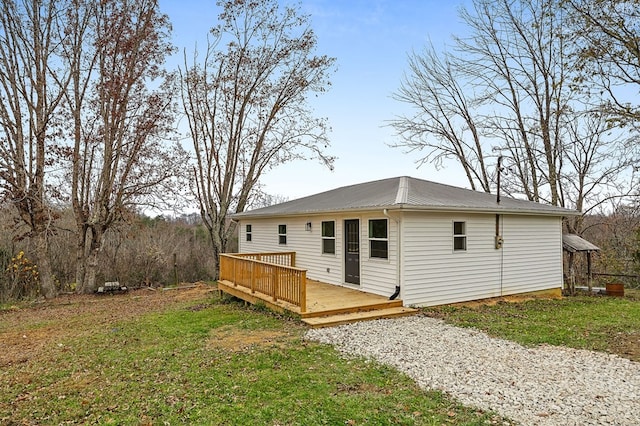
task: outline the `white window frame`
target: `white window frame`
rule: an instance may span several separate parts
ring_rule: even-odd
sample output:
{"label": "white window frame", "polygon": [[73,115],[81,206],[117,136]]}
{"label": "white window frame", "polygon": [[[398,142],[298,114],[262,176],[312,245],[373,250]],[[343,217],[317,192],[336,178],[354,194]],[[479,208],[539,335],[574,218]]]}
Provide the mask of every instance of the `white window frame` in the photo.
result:
{"label": "white window frame", "polygon": [[[452,246],[453,252],[467,252],[467,221],[452,221]],[[456,233],[456,224],[462,224],[462,229],[460,233]],[[463,248],[457,248],[456,241],[463,241]]]}
{"label": "white window frame", "polygon": [[[331,220],[329,221],[321,221],[321,232],[322,244],[321,251],[323,255],[336,255],[336,236],[335,238],[336,230],[336,220]],[[333,223],[333,236],[326,236],[324,232],[325,229],[324,224],[327,223]],[[330,241],[331,239],[333,242],[333,252],[325,251],[325,241]]]}
{"label": "white window frame", "polygon": [[[368,228],[369,250],[369,258],[374,259],[380,259],[389,260],[389,224],[388,219],[368,219]],[[386,228],[386,237],[372,237],[372,221],[384,221]],[[386,243],[386,257],[377,256],[373,256],[372,251],[372,241],[382,241]]]}
{"label": "white window frame", "polygon": [[252,242],[252,225],[250,224],[246,224],[245,227],[245,241],[248,242]]}
{"label": "white window frame", "polygon": [[[279,245],[287,245],[287,225],[285,224],[279,224],[278,227],[278,241]],[[284,231],[284,232],[281,231],[285,230]]]}

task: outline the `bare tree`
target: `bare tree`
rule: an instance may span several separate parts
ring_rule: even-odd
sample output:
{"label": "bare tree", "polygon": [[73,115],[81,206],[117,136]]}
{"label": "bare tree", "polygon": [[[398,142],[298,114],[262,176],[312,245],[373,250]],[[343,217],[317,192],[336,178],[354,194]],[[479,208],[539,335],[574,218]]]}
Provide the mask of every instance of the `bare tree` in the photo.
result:
{"label": "bare tree", "polygon": [[566,4],[573,17],[574,40],[578,48],[575,56],[577,66],[581,72],[576,82],[584,89],[584,80],[593,81],[597,86],[588,85],[586,89],[603,91],[609,96],[603,99],[605,108],[614,115],[616,119],[623,124],[630,122],[637,128],[640,117],[640,106],[637,101],[637,97],[640,92],[640,18],[638,14],[640,0],[613,0],[607,1],[567,0]]}
{"label": "bare tree", "polygon": [[405,77],[399,90],[394,96],[396,100],[407,103],[413,107],[415,114],[398,118],[392,124],[404,141],[393,146],[407,148],[411,151],[427,149],[426,155],[419,162],[424,163],[433,160],[438,168],[446,158],[453,158],[458,160],[463,169],[471,188],[491,192],[490,181],[490,172],[485,161],[486,151],[491,152],[479,130],[477,120],[473,113],[472,99],[465,93],[470,87],[465,85],[465,76],[461,74],[457,59],[448,54],[438,55],[432,45],[420,53],[413,53],[409,58],[409,75]]}
{"label": "bare tree", "polygon": [[[595,106],[607,114],[609,123],[619,127],[633,129],[635,140],[628,144],[625,150],[635,156],[634,171],[640,170],[637,165],[640,159],[640,145],[637,141],[640,117],[640,105],[637,100],[640,89],[640,17],[638,13],[640,1],[636,0],[589,1],[581,0],[566,0],[566,6],[572,17],[573,41],[576,47],[573,55],[578,73],[574,79],[577,90],[589,93],[595,92],[600,94]],[[640,196],[638,188],[640,181],[636,179],[634,183],[636,187],[634,194],[636,199]]]}
{"label": "bare tree", "polygon": [[307,104],[309,93],[325,91],[329,85],[328,74],[335,59],[314,54],[317,42],[314,32],[308,26],[309,16],[300,14],[299,8],[287,7],[281,8],[276,0],[237,0],[217,2],[223,9],[220,15],[220,24],[212,29],[213,40],[209,41],[204,58],[200,59],[196,51],[191,65],[186,56],[182,80],[183,103],[196,155],[196,166],[194,171],[195,189],[200,206],[201,215],[212,240],[215,258],[227,249],[227,244],[235,228],[228,218],[229,214],[242,211],[250,204],[262,174],[279,164],[312,155],[331,167],[333,159],[322,152],[328,145],[326,120],[314,118]]}
{"label": "bare tree", "polygon": [[629,144],[628,139],[611,127],[610,115],[593,111],[586,111],[577,119],[571,119],[563,123],[567,142],[564,146],[561,158],[560,182],[562,205],[570,206],[582,212],[582,216],[571,218],[565,222],[570,233],[582,233],[584,217],[592,214],[615,199],[626,199],[633,191],[632,178],[624,176],[634,164],[634,151],[623,148]]}
{"label": "bare tree", "polygon": [[57,113],[66,86],[69,80],[69,72],[57,62],[59,45],[65,36],[64,28],[66,1],[50,0],[35,0],[27,1],[3,0],[0,4],[0,181],[3,198],[8,199],[16,207],[22,221],[28,225],[30,237],[34,239],[41,294],[48,298],[53,297],[56,293],[48,252],[48,239],[52,232],[55,216],[50,208],[51,188],[47,188],[46,170],[51,166],[60,123]]}
{"label": "bare tree", "polygon": [[72,83],[66,97],[69,114],[72,118],[72,149],[71,198],[77,230],[76,280],[78,291],[91,292],[95,290],[99,256],[107,231],[116,223],[123,220],[140,205],[149,205],[162,196],[172,199],[176,192],[172,187],[178,168],[187,162],[186,155],[177,144],[170,144],[164,139],[170,134],[175,112],[173,79],[162,66],[166,57],[174,49],[168,41],[170,28],[168,17],[160,13],[157,0],[130,1],[118,0],[107,2],[75,0],[76,9],[69,11],[74,25],[69,31],[71,38],[65,45],[65,57],[71,68]]}
{"label": "bare tree", "polygon": [[[437,59],[435,54],[411,60],[409,66],[413,71],[417,63],[423,72],[419,79],[428,81],[435,89],[427,96],[417,96],[416,101],[427,105],[435,103],[454,105],[444,110],[466,118],[444,130],[444,139],[459,138],[455,135],[463,129],[471,133],[474,146],[482,146],[479,141],[484,138],[484,149],[474,149],[477,154],[485,156],[491,149],[488,145],[501,150],[510,161],[513,179],[507,189],[511,192],[524,194],[529,200],[538,201],[547,198],[550,203],[556,205],[559,201],[557,166],[560,144],[559,119],[567,99],[561,23],[553,8],[556,2],[543,0],[525,0],[520,2],[475,0],[471,11],[462,8],[460,15],[472,33],[466,38],[456,37],[454,53],[445,54],[449,78],[442,80],[443,72],[427,65]],[[399,91],[405,91],[404,100],[419,93],[406,85],[417,76],[415,70]],[[415,124],[414,120],[401,119],[392,123],[398,129]],[[454,149],[454,155],[466,169],[467,159],[455,154],[460,149]],[[489,176],[485,166],[483,176]],[[546,198],[542,188],[547,187]]]}
{"label": "bare tree", "polygon": [[[503,190],[512,195],[523,195],[529,200],[580,209],[591,208],[613,196],[625,195],[628,186],[623,183],[632,161],[627,148],[628,140],[612,129],[602,111],[593,108],[587,93],[575,90],[573,83],[576,75],[567,41],[565,12],[559,0],[524,0],[516,2],[505,0],[475,0],[469,10],[463,9],[460,14],[470,31],[468,37],[454,37],[454,48],[450,53],[437,54],[432,47],[421,54],[410,57],[409,72],[395,98],[412,105],[418,111],[414,117],[399,117],[391,123],[403,140],[396,145],[417,149],[430,148],[428,158],[453,157],[460,163],[472,187],[483,181],[481,188],[487,190],[492,174],[488,171],[497,150],[503,157],[507,174],[503,180]],[[579,221],[570,226],[574,230],[581,225]]]}

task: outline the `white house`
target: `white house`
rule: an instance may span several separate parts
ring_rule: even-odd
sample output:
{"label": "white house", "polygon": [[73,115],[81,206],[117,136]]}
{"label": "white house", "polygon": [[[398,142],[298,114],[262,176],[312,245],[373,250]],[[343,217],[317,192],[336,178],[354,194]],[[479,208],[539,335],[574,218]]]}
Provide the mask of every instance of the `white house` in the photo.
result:
{"label": "white house", "polygon": [[398,177],[343,187],[303,198],[234,215],[239,231],[239,252],[246,253],[296,251],[296,266],[307,270],[308,278],[336,285],[357,288],[363,291],[393,298],[401,298],[406,306],[430,306],[516,294],[554,290],[559,292],[563,284],[562,239],[562,217],[579,214],[572,210],[504,197],[498,202],[495,195],[464,189],[409,177]]}

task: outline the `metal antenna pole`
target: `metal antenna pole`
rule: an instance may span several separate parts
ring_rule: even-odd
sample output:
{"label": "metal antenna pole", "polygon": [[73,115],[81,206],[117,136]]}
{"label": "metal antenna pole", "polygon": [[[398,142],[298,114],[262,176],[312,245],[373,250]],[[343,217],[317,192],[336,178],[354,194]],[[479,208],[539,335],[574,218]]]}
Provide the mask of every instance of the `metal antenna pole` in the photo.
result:
{"label": "metal antenna pole", "polygon": [[500,198],[501,178],[501,171],[502,167],[501,165],[503,156],[501,154],[498,158],[497,163],[497,201],[498,205],[500,202]]}

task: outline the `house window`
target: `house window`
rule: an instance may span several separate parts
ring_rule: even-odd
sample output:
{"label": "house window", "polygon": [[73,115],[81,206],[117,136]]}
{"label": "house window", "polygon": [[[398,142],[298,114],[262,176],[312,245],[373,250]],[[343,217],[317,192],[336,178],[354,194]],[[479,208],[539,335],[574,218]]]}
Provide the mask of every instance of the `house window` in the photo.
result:
{"label": "house window", "polygon": [[369,236],[370,258],[379,258],[388,259],[388,242],[387,219],[376,219],[374,220],[369,220]]}
{"label": "house window", "polygon": [[322,236],[322,254],[335,254],[335,221],[323,221],[321,226]]}
{"label": "house window", "polygon": [[279,225],[278,228],[279,244],[284,245],[288,244],[287,243],[287,238],[286,234],[287,230],[287,226],[285,225]]}
{"label": "house window", "polygon": [[252,225],[248,224],[246,226],[246,241],[250,242],[251,240],[252,242]]}
{"label": "house window", "polygon": [[454,251],[466,251],[467,249],[466,224],[466,222],[453,222],[453,247]]}

